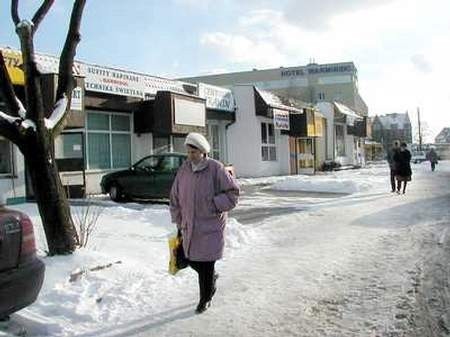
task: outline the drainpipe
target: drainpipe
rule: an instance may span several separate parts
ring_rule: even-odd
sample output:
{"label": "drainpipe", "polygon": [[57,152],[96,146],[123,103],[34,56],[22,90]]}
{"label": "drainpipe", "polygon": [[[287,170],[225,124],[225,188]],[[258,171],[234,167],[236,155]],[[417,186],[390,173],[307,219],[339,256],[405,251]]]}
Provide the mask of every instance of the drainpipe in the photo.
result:
{"label": "drainpipe", "polygon": [[16,198],[15,181],[15,172],[16,170],[15,165],[14,146],[12,142],[10,142],[11,150],[11,181],[13,193],[14,200]]}
{"label": "drainpipe", "polygon": [[[235,112],[235,116],[234,120],[231,121],[225,125],[225,144],[226,150],[225,148],[226,156],[226,161],[228,162],[229,158],[228,151],[228,130],[229,126],[234,125],[232,124],[236,123],[236,113],[238,109],[236,106]],[[228,164],[230,163],[226,163]]]}

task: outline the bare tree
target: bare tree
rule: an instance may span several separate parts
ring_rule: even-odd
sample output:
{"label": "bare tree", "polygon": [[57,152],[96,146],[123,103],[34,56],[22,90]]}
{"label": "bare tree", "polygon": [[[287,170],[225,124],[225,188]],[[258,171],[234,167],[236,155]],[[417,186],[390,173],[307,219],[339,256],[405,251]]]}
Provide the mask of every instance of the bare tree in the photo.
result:
{"label": "bare tree", "polygon": [[54,105],[52,111],[45,111],[44,107],[41,84],[41,75],[35,60],[34,45],[34,36],[41,22],[53,4],[55,0],[43,0],[41,6],[36,12],[31,21],[19,19],[19,0],[11,0],[11,14],[17,34],[20,40],[23,62],[23,68],[25,79],[25,105],[21,102],[15,93],[12,83],[8,74],[3,56],[0,51],[0,91],[6,105],[6,111],[0,111],[0,134],[16,144],[25,157],[36,199],[46,235],[50,255],[70,254],[76,249],[76,233],[70,211],[69,205],[63,189],[55,162],[53,147],[54,139],[64,127],[65,120],[70,108],[71,94],[75,83],[72,72],[73,64],[77,46],[80,40],[79,32],[82,15],[86,0],[75,0],[73,7],[66,40],[60,57],[58,79],[58,83]]}

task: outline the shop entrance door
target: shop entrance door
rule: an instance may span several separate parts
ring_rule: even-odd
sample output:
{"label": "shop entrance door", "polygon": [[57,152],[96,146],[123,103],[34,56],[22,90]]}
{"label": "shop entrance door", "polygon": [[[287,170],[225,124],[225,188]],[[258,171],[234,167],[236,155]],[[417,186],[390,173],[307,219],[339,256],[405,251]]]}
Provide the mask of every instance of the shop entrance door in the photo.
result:
{"label": "shop entrance door", "polygon": [[59,170],[60,178],[67,196],[69,198],[84,198],[86,194],[85,158],[84,149],[84,134],[80,132],[61,133],[55,141],[55,160]]}
{"label": "shop entrance door", "polygon": [[290,162],[291,174],[314,174],[314,139],[312,138],[290,137],[289,141],[290,151]]}

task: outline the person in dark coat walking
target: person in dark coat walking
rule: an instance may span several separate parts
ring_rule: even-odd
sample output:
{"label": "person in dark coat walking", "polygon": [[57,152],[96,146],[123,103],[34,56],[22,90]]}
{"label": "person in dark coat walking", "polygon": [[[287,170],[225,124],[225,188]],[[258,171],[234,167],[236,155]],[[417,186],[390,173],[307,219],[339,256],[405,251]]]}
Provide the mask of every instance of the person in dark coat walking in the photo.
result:
{"label": "person in dark coat walking", "polygon": [[429,162],[430,161],[431,166],[431,170],[434,171],[435,171],[435,166],[438,162],[438,156],[434,149],[435,148],[431,148],[429,152],[426,154],[426,158]]}
{"label": "person in dark coat walking", "polygon": [[389,151],[387,156],[387,160],[389,164],[390,170],[390,174],[391,192],[395,193],[396,189],[396,183],[395,176],[396,164],[394,160],[394,155],[399,151],[400,147],[400,144],[398,140],[394,141],[393,146]]}
{"label": "person in dark coat walking", "polygon": [[411,153],[407,148],[407,144],[403,142],[400,145],[400,150],[394,154],[394,162],[396,163],[395,176],[397,180],[397,193],[400,193],[403,181],[403,188],[402,193],[405,194],[406,190],[407,182],[411,180],[412,172],[410,163],[411,159]]}

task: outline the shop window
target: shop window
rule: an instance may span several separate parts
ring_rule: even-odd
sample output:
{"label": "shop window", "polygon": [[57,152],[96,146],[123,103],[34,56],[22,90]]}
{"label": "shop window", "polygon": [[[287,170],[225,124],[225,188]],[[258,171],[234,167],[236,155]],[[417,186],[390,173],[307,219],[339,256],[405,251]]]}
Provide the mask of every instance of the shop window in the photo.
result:
{"label": "shop window", "polygon": [[67,158],[83,158],[82,143],[82,133],[61,133],[55,140],[55,154],[56,158],[60,159]]}
{"label": "shop window", "polygon": [[88,112],[87,123],[87,145],[88,169],[112,169],[129,167],[131,163],[131,120],[129,115],[113,113],[95,112]]}
{"label": "shop window", "polygon": [[185,137],[176,136],[172,136],[173,151],[179,153],[186,153],[186,148],[184,144],[185,138]]}
{"label": "shop window", "polygon": [[215,124],[212,124],[207,126],[207,138],[211,146],[211,151],[209,155],[213,158],[217,160],[220,160],[220,142],[219,125]]}
{"label": "shop window", "polygon": [[130,156],[130,151],[131,145],[130,136],[125,134],[113,134],[111,135],[112,139],[112,154],[113,166],[114,168],[129,167],[131,159]]}
{"label": "shop window", "polygon": [[261,123],[261,141],[262,145],[261,149],[262,161],[276,161],[276,151],[275,136],[275,132],[274,127],[272,123]]}
{"label": "shop window", "polygon": [[12,156],[13,152],[12,149],[12,145],[10,141],[4,138],[0,137],[0,175],[6,174],[10,175],[13,174],[12,161]]}
{"label": "shop window", "polygon": [[171,148],[170,147],[170,138],[167,136],[162,137],[160,136],[154,136],[153,139],[153,153],[156,154],[162,153],[165,152],[170,152]]}

